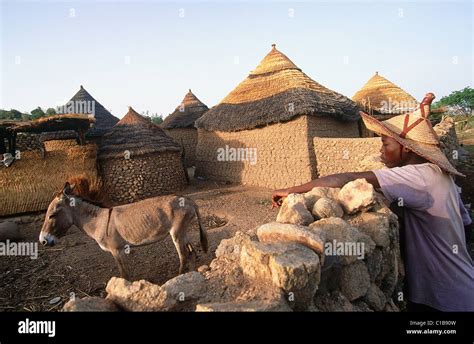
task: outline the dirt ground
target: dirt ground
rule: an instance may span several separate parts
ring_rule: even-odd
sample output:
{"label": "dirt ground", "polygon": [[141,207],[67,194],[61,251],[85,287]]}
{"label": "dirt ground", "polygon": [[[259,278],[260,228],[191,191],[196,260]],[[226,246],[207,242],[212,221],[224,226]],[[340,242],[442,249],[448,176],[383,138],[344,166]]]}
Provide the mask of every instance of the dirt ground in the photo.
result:
{"label": "dirt ground", "polygon": [[[118,276],[118,270],[111,255],[101,250],[95,241],[73,227],[60,241],[56,246],[49,248],[39,247],[38,258],[6,256],[0,257],[0,311],[59,311],[73,292],[77,297],[92,296],[105,296],[105,287],[111,276]],[[259,188],[224,184],[210,181],[194,181],[181,193],[190,197],[197,202],[207,230],[210,250],[205,255],[200,248],[197,226],[193,226],[191,238],[198,255],[197,266],[208,265],[215,256],[214,252],[221,240],[232,236],[238,231],[251,231],[261,224],[272,221],[276,218],[277,210],[270,210],[270,200],[271,190]],[[127,264],[132,280],[145,279],[160,285],[177,275],[179,264],[178,256],[169,235],[164,241],[142,247],[132,248],[127,258]],[[24,241],[37,242],[44,217],[43,212],[22,216],[19,228]],[[1,221],[9,219],[4,217]]]}

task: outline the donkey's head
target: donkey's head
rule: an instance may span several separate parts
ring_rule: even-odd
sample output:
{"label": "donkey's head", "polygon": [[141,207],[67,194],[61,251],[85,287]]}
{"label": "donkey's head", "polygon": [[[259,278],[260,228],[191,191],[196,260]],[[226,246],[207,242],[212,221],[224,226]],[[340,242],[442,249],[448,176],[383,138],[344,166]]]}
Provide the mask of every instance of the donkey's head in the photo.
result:
{"label": "donkey's head", "polygon": [[61,192],[58,192],[56,196],[49,206],[46,214],[45,219],[39,238],[40,243],[46,246],[53,246],[57,240],[59,238],[65,235],[68,230],[73,224],[73,208],[75,204],[75,199],[73,195],[74,184],[72,185],[67,182]]}

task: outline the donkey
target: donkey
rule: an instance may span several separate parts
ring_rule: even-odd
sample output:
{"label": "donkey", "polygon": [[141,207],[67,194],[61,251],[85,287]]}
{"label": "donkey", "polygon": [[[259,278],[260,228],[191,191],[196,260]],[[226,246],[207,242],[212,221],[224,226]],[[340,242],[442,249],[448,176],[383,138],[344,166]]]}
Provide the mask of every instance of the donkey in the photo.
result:
{"label": "donkey", "polygon": [[190,222],[196,217],[199,228],[201,249],[206,253],[208,248],[207,235],[203,228],[197,205],[190,198],[170,195],[151,198],[130,204],[106,208],[74,192],[75,185],[67,182],[62,191],[60,191],[49,205],[39,239],[40,243],[46,246],[53,246],[59,238],[65,235],[70,227],[74,225],[96,241],[103,251],[110,252],[116,261],[122,278],[128,279],[128,274],[124,264],[124,249],[127,245],[134,246],[142,246],[163,240],[169,232],[177,250],[180,262],[179,274],[183,273],[189,259],[192,258],[193,270],[196,256],[195,250],[187,238]]}

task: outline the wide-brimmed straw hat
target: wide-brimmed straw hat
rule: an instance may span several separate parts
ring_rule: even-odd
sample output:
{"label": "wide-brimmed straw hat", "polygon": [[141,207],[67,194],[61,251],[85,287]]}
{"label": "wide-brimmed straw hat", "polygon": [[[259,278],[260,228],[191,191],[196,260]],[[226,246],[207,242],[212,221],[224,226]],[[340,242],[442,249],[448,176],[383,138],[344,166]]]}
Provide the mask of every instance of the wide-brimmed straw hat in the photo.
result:
{"label": "wide-brimmed straw hat", "polygon": [[411,113],[402,115],[396,116],[384,121],[380,121],[362,111],[360,113],[367,128],[377,134],[387,136],[395,139],[398,143],[434,164],[438,166],[447,173],[461,176],[465,176],[457,171],[455,167],[450,163],[440,148],[440,144],[439,139],[432,126],[428,118],[431,101],[435,98],[432,93],[428,93],[421,103],[419,109]]}

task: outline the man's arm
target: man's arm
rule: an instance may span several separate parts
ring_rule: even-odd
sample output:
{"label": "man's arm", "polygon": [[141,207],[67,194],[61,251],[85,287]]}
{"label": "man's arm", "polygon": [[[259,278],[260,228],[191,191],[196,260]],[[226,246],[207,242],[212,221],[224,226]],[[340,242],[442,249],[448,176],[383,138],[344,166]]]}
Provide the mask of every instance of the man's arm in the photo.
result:
{"label": "man's arm", "polygon": [[273,192],[272,199],[272,207],[276,207],[280,206],[284,197],[291,193],[303,193],[311,191],[315,187],[324,187],[339,188],[343,186],[347,183],[354,180],[361,178],[365,178],[368,183],[372,184],[375,188],[379,188],[380,186],[377,179],[375,175],[371,170],[366,172],[349,172],[330,175],[322,177],[301,185],[292,187],[285,189],[280,189]]}

